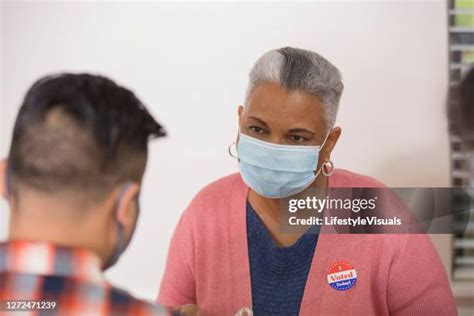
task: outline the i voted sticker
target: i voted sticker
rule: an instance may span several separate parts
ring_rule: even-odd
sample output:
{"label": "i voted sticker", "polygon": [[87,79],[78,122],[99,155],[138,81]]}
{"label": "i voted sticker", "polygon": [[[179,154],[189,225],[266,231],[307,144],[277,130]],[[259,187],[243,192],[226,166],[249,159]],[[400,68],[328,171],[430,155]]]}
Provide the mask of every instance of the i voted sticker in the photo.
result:
{"label": "i voted sticker", "polygon": [[357,272],[348,262],[344,261],[338,261],[332,265],[328,271],[327,276],[327,280],[330,286],[335,289],[341,291],[347,290],[351,288],[356,284],[357,278]]}

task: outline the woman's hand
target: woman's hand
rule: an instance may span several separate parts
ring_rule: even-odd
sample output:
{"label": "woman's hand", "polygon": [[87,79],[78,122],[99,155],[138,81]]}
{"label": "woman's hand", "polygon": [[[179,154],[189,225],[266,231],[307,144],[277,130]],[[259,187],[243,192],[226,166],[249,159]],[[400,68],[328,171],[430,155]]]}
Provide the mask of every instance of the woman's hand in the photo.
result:
{"label": "woman's hand", "polygon": [[197,305],[193,304],[187,304],[172,309],[173,315],[190,316],[200,316],[201,314]]}

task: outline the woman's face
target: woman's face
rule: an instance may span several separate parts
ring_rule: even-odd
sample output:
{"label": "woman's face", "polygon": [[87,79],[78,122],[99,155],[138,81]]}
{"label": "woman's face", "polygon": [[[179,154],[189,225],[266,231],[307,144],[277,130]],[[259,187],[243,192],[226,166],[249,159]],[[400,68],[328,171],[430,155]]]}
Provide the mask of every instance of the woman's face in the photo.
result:
{"label": "woman's face", "polygon": [[[239,113],[239,123],[241,133],[271,143],[287,145],[322,145],[326,137],[326,124],[323,104],[319,98],[306,92],[298,90],[289,91],[275,83],[266,83],[257,86],[250,96],[246,107],[240,106],[238,111]],[[341,128],[337,127],[332,129],[324,146],[320,152],[320,162],[329,160],[330,154],[336,143],[341,133]]]}

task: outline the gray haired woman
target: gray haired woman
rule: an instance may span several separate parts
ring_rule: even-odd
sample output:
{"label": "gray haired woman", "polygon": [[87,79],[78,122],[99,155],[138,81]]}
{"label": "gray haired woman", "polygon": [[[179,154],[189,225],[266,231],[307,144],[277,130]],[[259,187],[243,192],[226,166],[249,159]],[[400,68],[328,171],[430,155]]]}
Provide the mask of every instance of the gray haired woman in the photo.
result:
{"label": "gray haired woman", "polygon": [[436,251],[426,235],[310,234],[287,232],[281,229],[280,204],[282,200],[299,193],[308,188],[363,187],[379,187],[383,185],[372,178],[341,169],[334,169],[330,156],[341,134],[341,127],[334,127],[343,87],[341,75],[337,68],[317,53],[296,48],[287,47],[267,52],[257,61],[250,73],[250,80],[245,104],[238,107],[239,132],[236,148],[240,172],[217,180],[198,193],[180,219],[172,240],[158,301],[166,306],[177,307],[186,304],[196,304],[204,315],[349,315],[455,315],[456,311],[447,276]]}

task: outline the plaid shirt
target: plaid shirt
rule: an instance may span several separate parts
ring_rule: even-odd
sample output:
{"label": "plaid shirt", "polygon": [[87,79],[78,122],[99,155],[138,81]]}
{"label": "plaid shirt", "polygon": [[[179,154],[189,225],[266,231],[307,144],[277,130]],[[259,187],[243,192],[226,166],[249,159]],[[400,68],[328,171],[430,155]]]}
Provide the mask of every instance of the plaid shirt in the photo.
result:
{"label": "plaid shirt", "polygon": [[[11,241],[4,243],[0,243],[0,315],[10,315],[14,314],[25,315],[115,315],[120,316],[131,315],[135,316],[162,315],[168,315],[164,308],[137,299],[126,292],[113,287],[104,279],[100,266],[99,258],[89,251],[82,249],[65,248],[42,242]],[[25,306],[12,305],[12,300],[25,300],[37,302],[33,304],[43,304],[42,309],[24,311]],[[46,309],[48,301],[54,301],[56,305],[55,309]],[[21,307],[16,311],[10,309],[14,307]],[[17,311],[23,309],[22,313]]]}

